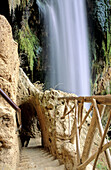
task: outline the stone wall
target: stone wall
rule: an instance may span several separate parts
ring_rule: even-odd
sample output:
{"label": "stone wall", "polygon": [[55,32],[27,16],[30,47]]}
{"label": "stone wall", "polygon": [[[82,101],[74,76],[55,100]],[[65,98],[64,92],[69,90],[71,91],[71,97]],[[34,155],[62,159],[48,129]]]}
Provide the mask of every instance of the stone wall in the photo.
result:
{"label": "stone wall", "polygon": [[[17,43],[13,40],[11,27],[8,22],[5,18],[4,16],[0,15],[0,87],[16,104],[16,98],[18,81],[19,73],[19,64],[18,51],[18,47]],[[15,170],[16,168],[16,164],[18,156],[18,151],[19,153],[18,146],[18,141],[16,131],[16,127],[15,110],[5,101],[1,95],[0,96],[0,169]]]}

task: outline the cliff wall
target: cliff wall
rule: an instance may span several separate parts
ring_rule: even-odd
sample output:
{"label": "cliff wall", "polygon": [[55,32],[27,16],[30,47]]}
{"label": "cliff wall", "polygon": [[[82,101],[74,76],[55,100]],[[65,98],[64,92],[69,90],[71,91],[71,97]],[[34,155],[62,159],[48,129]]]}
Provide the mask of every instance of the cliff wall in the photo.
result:
{"label": "cliff wall", "polygon": [[[17,43],[13,40],[12,34],[12,30],[10,25],[4,16],[0,15],[0,87],[16,104],[16,98],[18,82],[19,72],[19,64],[18,51],[18,47]],[[18,156],[19,151],[18,146],[18,140],[16,132],[16,114],[12,107],[5,101],[1,95],[0,96],[0,169],[5,169],[9,170],[16,169],[16,164]]]}

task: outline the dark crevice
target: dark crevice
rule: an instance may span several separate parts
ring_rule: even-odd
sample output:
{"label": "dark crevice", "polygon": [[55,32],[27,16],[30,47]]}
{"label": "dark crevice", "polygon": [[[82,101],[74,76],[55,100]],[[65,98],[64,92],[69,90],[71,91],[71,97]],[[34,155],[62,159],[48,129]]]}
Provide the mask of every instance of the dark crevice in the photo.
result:
{"label": "dark crevice", "polygon": [[[39,121],[38,121],[36,109],[34,107],[30,102],[27,102],[19,106],[21,108],[21,112],[22,128],[20,134],[20,136],[22,147],[24,146],[27,147],[30,140],[30,138],[36,138],[39,132],[40,135],[40,130]],[[26,145],[25,143],[26,141]]]}
{"label": "dark crevice", "polygon": [[0,5],[0,14],[5,16],[11,25],[11,17],[9,11],[9,7],[8,0],[3,0],[1,4]]}

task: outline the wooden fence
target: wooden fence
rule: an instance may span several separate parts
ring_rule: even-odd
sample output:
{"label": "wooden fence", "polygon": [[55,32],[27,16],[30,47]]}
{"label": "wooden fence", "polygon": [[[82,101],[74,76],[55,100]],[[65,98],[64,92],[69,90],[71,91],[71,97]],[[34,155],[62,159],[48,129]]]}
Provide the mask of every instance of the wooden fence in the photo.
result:
{"label": "wooden fence", "polygon": [[[111,95],[108,95],[104,96],[99,96],[81,97],[60,97],[59,100],[64,99],[65,99],[67,104],[65,107],[64,112],[64,116],[61,118],[63,118],[74,110],[75,112],[74,124],[76,141],[77,160],[77,170],[85,169],[87,165],[91,163],[94,159],[93,170],[95,169],[98,158],[101,153],[104,152],[106,157],[107,163],[110,170],[111,168],[111,157],[109,147],[111,147],[111,141],[106,140],[106,137],[108,129],[110,124],[111,116],[111,110],[109,111],[108,118],[105,128],[103,128],[102,121],[101,121],[104,114],[105,108],[107,105],[111,105]],[[81,130],[85,122],[91,111],[93,111],[92,117],[91,118],[91,122],[87,133],[83,150],[82,154],[81,155],[80,144],[80,140]],[[101,137],[101,141],[97,151],[90,156],[91,147],[92,145],[95,134],[96,128],[100,129],[99,130],[99,133]],[[85,102],[87,103],[91,103],[91,105],[85,116],[83,118],[83,107]],[[71,99],[72,100],[74,101],[74,105],[71,110],[67,112],[68,109],[67,108],[68,103]]]}

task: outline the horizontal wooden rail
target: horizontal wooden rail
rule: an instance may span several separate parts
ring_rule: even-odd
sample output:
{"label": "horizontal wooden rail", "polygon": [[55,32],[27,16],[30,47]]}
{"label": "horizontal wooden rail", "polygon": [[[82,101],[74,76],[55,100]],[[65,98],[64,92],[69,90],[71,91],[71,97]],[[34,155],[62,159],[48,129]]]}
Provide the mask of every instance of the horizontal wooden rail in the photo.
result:
{"label": "horizontal wooden rail", "polygon": [[4,91],[0,88],[0,93],[2,96],[13,108],[15,110],[20,114],[18,115],[17,113],[17,117],[20,128],[22,123],[21,122],[21,109],[10,99]]}
{"label": "horizontal wooden rail", "polygon": [[70,97],[59,97],[58,100],[64,99],[69,100],[78,100],[78,102],[82,102],[83,101],[88,103],[92,103],[93,99],[96,99],[97,103],[98,104],[111,105],[111,95],[95,95],[97,96],[93,96],[81,97],[82,96],[78,97],[72,97],[74,96]]}

